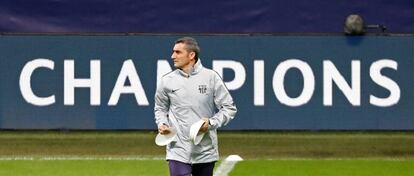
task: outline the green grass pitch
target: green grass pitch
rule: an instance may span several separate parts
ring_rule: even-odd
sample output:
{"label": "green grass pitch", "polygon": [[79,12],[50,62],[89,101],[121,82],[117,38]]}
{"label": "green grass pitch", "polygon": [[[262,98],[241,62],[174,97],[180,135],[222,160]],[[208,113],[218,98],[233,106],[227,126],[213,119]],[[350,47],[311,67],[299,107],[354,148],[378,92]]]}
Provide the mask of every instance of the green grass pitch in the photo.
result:
{"label": "green grass pitch", "polygon": [[248,175],[261,176],[283,175],[284,176],[401,176],[406,175],[404,176],[414,175],[414,160],[405,160],[401,161],[391,160],[330,160],[312,159],[310,160],[253,160],[243,161],[237,164],[230,174],[230,176]]}
{"label": "green grass pitch", "polygon": [[0,161],[0,175],[3,176],[147,176],[168,175],[167,165],[166,161],[158,160],[87,160],[19,160],[15,161]]}
{"label": "green grass pitch", "polygon": [[[414,160],[329,160],[317,159],[305,160],[283,159],[281,160],[250,160],[239,162],[231,172],[229,176],[238,176],[242,175],[261,176],[279,175],[288,176],[375,176],[405,176],[414,175]],[[16,160],[12,161],[0,161],[0,175],[26,176],[30,175],[37,176],[107,176],[129,176],[127,175],[151,176],[168,175],[167,165],[166,161],[160,160]]]}
{"label": "green grass pitch", "polygon": [[[232,154],[238,154],[246,160],[237,163],[229,176],[248,175],[319,176],[391,176],[414,175],[414,132],[219,132],[219,141],[220,153],[222,157]],[[165,148],[154,145],[155,132],[143,131],[116,132],[106,131],[67,132],[51,131],[0,131],[0,176],[17,176],[21,175],[42,176],[119,176],[138,175],[149,176],[168,175],[167,163],[163,160],[165,153]]]}

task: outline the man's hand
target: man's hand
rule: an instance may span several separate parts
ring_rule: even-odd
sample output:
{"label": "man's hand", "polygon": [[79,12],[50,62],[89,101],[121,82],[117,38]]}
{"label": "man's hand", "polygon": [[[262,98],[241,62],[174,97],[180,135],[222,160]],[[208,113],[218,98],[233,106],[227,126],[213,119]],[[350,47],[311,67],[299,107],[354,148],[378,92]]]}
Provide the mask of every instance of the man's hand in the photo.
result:
{"label": "man's hand", "polygon": [[170,133],[171,131],[169,127],[167,125],[163,124],[159,126],[158,130],[160,134],[165,135]]}
{"label": "man's hand", "polygon": [[204,133],[208,131],[209,124],[209,120],[210,119],[206,118],[201,119],[205,121],[204,122],[200,129],[198,133],[201,134],[199,133]]}

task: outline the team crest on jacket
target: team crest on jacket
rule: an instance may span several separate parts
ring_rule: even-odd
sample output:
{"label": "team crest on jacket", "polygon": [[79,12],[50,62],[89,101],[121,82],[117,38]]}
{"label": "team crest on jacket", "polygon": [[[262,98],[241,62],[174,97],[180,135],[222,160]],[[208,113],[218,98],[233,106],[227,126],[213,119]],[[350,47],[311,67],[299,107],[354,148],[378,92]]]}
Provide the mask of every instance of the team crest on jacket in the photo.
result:
{"label": "team crest on jacket", "polygon": [[205,94],[207,90],[207,85],[200,85],[198,86],[199,88],[198,87],[200,94]]}

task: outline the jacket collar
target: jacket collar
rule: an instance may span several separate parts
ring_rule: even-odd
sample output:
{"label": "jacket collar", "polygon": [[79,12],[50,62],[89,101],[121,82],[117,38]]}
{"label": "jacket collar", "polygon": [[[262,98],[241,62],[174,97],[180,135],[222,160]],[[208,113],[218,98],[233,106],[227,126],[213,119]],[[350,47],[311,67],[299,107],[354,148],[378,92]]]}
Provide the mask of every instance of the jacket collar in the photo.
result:
{"label": "jacket collar", "polygon": [[203,67],[201,63],[201,59],[199,58],[197,62],[193,65],[192,70],[190,73],[190,74],[185,73],[185,72],[180,69],[177,69],[178,71],[182,76],[189,77],[196,74],[200,72]]}

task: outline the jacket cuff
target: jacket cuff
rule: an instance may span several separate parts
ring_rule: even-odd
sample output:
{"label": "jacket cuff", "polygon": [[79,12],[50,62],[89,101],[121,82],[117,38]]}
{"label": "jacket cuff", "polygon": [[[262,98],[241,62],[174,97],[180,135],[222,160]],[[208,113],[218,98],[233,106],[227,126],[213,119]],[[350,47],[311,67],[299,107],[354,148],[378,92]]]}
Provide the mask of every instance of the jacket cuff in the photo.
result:
{"label": "jacket cuff", "polygon": [[219,125],[218,126],[218,121],[215,119],[211,118],[210,117],[209,122],[208,130],[213,130],[217,129]]}

